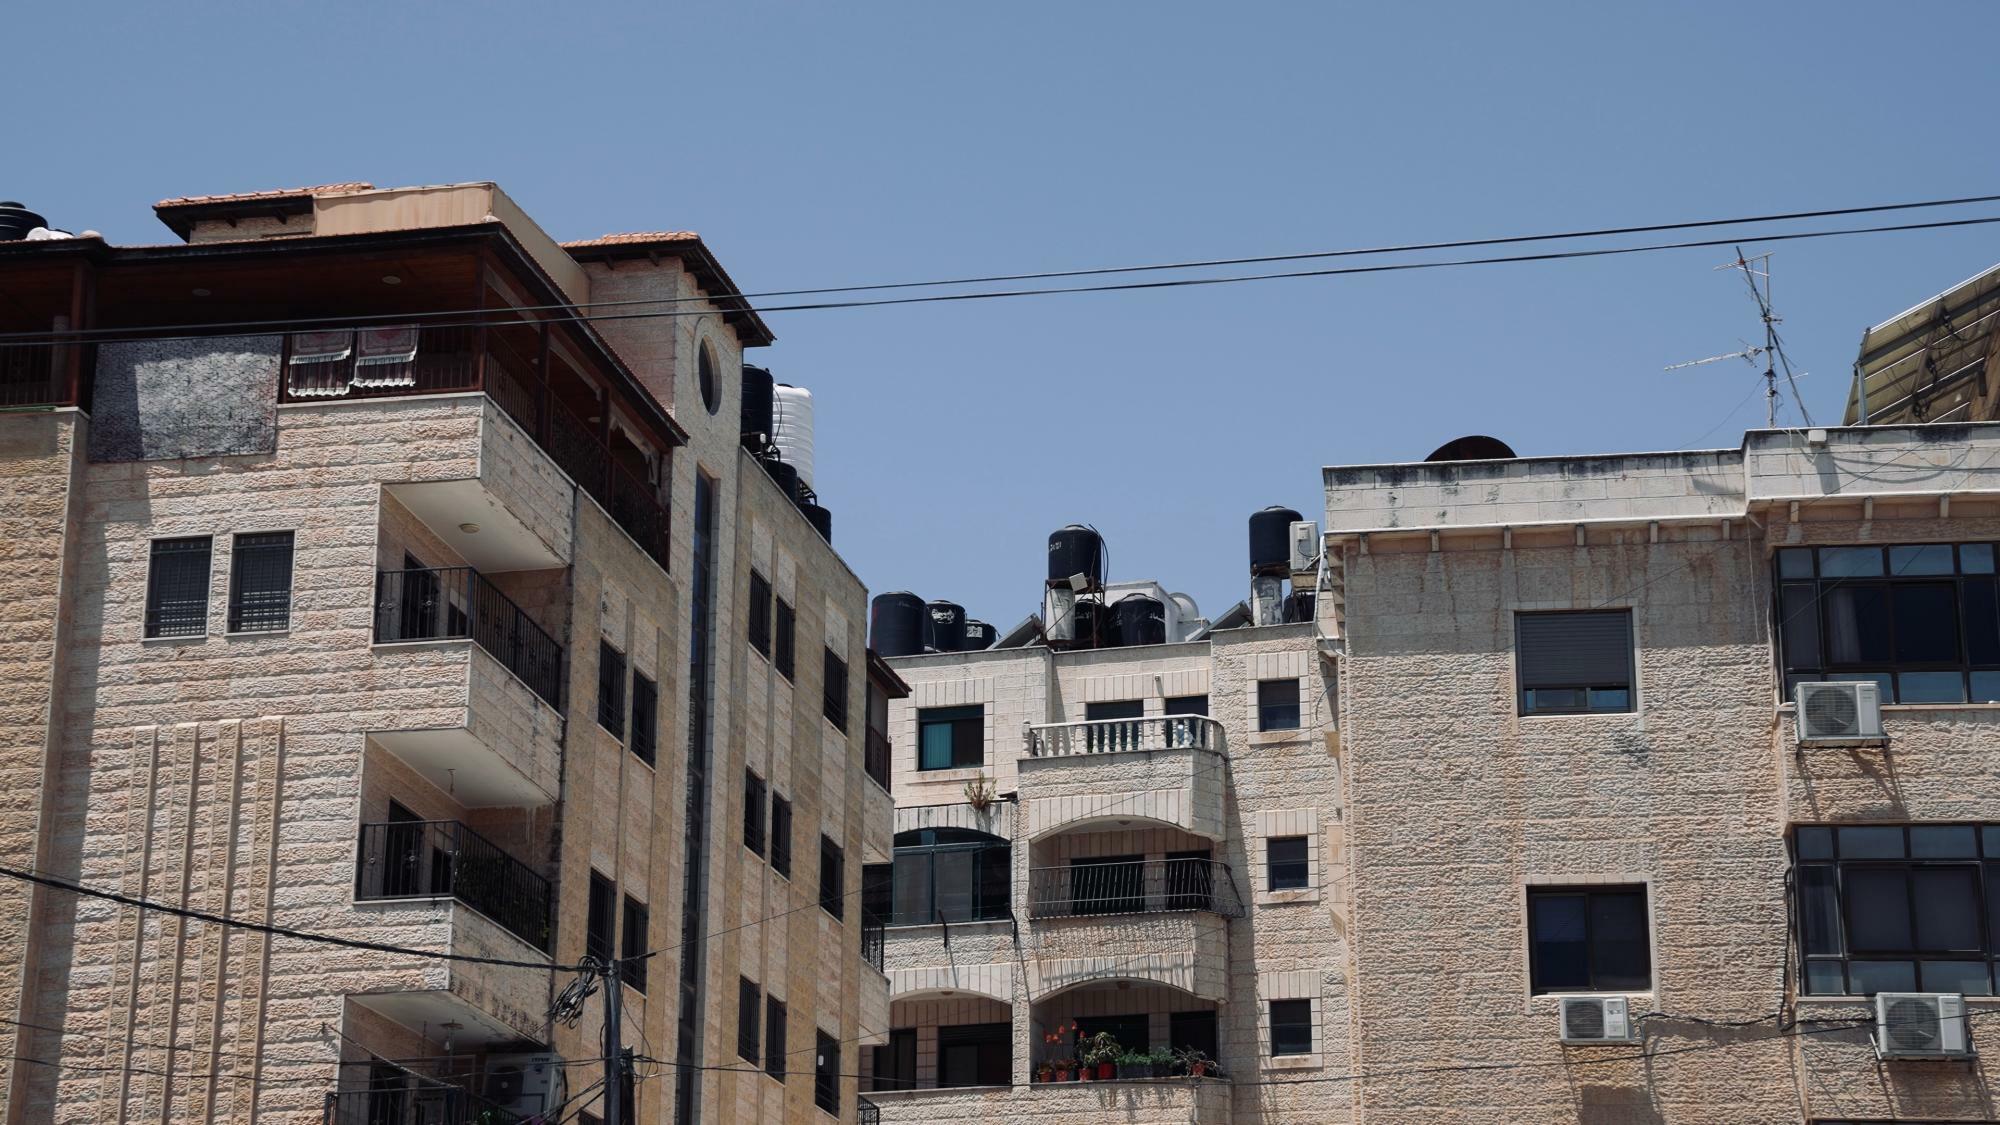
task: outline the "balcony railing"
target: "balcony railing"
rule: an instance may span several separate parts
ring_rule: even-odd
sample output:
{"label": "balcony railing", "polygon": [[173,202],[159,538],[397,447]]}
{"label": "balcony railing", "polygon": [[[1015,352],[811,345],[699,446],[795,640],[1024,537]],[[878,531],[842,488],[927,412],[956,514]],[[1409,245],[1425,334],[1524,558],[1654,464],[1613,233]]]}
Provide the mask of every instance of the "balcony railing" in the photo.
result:
{"label": "balcony railing", "polygon": [[886,939],[886,920],[872,912],[864,912],[862,923],[862,940],[861,951],[864,961],[879,972],[884,970],[884,962]]}
{"label": "balcony railing", "polygon": [[1031,919],[1198,911],[1236,918],[1244,913],[1229,866],[1200,858],[1101,862],[1080,861],[1068,866],[1030,869],[1029,907]]}
{"label": "balcony railing", "polygon": [[880,1108],[866,1097],[857,1097],[857,1125],[880,1125]]}
{"label": "balcony railing", "polygon": [[561,710],[564,649],[498,588],[470,567],[447,567],[378,572],[375,639],[381,643],[470,638],[552,706]]}
{"label": "balcony railing", "polygon": [[1034,757],[1057,757],[1119,752],[1194,749],[1223,752],[1224,744],[1222,724],[1205,716],[1156,716],[1133,719],[1114,719],[1027,726],[1026,730],[1027,752]]}
{"label": "balcony railing", "polygon": [[28,343],[0,342],[0,409],[13,407],[63,405],[69,402],[71,395],[69,383],[69,352],[79,345],[38,342]]}
{"label": "balcony railing", "polygon": [[891,741],[887,734],[871,726],[866,731],[864,745],[864,766],[866,774],[885,791],[891,791]]}
{"label": "balcony railing", "polygon": [[454,821],[403,821],[361,825],[356,886],[357,901],[450,897],[471,907],[545,953],[550,947],[551,895],[548,881],[469,827]]}

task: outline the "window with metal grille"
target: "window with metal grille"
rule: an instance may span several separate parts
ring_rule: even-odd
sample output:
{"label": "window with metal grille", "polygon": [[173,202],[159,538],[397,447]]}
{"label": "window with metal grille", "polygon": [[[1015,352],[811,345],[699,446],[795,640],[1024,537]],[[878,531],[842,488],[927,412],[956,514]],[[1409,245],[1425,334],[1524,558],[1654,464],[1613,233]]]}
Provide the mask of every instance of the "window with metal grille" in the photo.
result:
{"label": "window with metal grille", "polygon": [[842,849],[823,834],[820,839],[820,906],[836,918],[844,918],[844,854]]}
{"label": "window with metal grille", "polygon": [[280,631],[288,628],[292,596],[294,532],[278,532],[235,535],[233,540],[227,629],[231,632]]}
{"label": "window with metal grille", "polygon": [[590,879],[586,939],[586,953],[608,963],[614,955],[614,936],[617,901],[615,882],[592,870]]}
{"label": "window with metal grille", "polygon": [[1300,725],[1300,681],[1294,679],[1260,680],[1257,685],[1258,707],[1258,730],[1263,731],[1299,729]]}
{"label": "window with metal grille", "polygon": [[787,1012],[786,1005],[775,997],[767,997],[765,1015],[765,1067],[768,1074],[782,1082],[786,1076],[786,1034]]}
{"label": "window with metal grille", "polygon": [[830,648],[824,650],[823,703],[823,714],[838,729],[845,733],[847,726],[847,663]]}
{"label": "window with metal grille", "polygon": [[815,1083],[815,1104],[822,1110],[838,1116],[840,1108],[840,1057],[839,1040],[834,1037],[816,1029]]}
{"label": "window with metal grille", "polygon": [[1313,1025],[1310,999],[1269,1000],[1270,1046],[1272,1057],[1309,1054],[1313,1051]]}
{"label": "window with metal grille", "polygon": [[751,771],[745,770],[743,809],[743,842],[745,847],[761,857],[765,850],[765,814],[766,786],[764,780]]}
{"label": "window with metal grille", "polygon": [[212,539],[207,536],[152,540],[145,608],[144,634],[147,638],[200,636],[206,633]]}
{"label": "window with metal grille", "polygon": [[1533,887],[1528,890],[1531,988],[1536,993],[1598,991],[1636,991],[1651,988],[1650,944],[1646,889],[1643,885],[1595,887]]}
{"label": "window with metal grille", "polygon": [[795,613],[793,607],[781,598],[775,600],[773,663],[777,672],[790,681],[794,675]]}
{"label": "window with metal grille", "polygon": [[1523,715],[1633,711],[1633,644],[1631,612],[1627,610],[1517,613],[1516,634],[1519,713]]}
{"label": "window with metal grille", "polygon": [[631,721],[632,726],[629,744],[632,753],[648,764],[654,764],[656,757],[657,729],[657,684],[635,670],[632,675]]}
{"label": "window with metal grille", "polygon": [[791,873],[792,806],[788,800],[773,793],[771,801],[770,842],[770,864],[777,873],[788,878]]}
{"label": "window with metal grille", "polygon": [[917,718],[919,771],[978,767],[984,764],[984,706],[976,705],[919,709]]}
{"label": "window with metal grille", "polygon": [[1267,890],[1274,891],[1308,888],[1310,882],[1310,872],[1308,848],[1308,837],[1302,836],[1271,837],[1266,841],[1267,863]]}
{"label": "window with metal grille", "polygon": [[754,570],[750,573],[749,588],[749,601],[747,617],[749,642],[756,651],[769,657],[771,650],[771,612],[772,590],[768,580]]}
{"label": "window with metal grille", "polygon": [[646,987],[646,969],[648,962],[642,955],[648,952],[649,911],[647,905],[628,895],[624,899],[621,974],[625,983],[644,993]]}
{"label": "window with metal grille", "polygon": [[738,1056],[754,1065],[760,1061],[760,1038],[759,1029],[760,1007],[762,998],[760,987],[747,978],[739,978],[739,1019],[737,1045]]}
{"label": "window with metal grille", "polygon": [[2000,703],[2000,576],[1996,576],[1996,545],[1991,543],[1785,548],[1777,552],[1778,632],[1787,700],[1798,682],[1864,680],[1879,683],[1884,703]]}
{"label": "window with metal grille", "polygon": [[598,676],[598,693],[597,722],[601,727],[622,739],[625,729],[626,662],[623,654],[606,642],[600,641]]}
{"label": "window with metal grille", "polygon": [[1792,833],[1797,873],[1793,891],[1800,946],[1804,955],[1803,993],[1821,995],[1869,995],[1877,992],[1912,991],[1994,995],[1995,970],[2000,968],[2000,824],[1917,824],[1913,825],[1806,825]]}

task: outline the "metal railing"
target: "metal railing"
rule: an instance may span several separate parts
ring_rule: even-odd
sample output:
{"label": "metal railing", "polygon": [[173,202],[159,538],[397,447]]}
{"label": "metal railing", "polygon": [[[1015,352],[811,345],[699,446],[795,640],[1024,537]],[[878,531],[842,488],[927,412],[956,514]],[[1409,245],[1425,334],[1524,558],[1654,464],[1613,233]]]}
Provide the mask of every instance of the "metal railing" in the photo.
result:
{"label": "metal railing", "polygon": [[857,1097],[857,1125],[879,1125],[881,1119],[880,1114],[880,1108],[866,1097]]}
{"label": "metal railing", "polygon": [[1225,748],[1222,724],[1207,716],[1154,716],[1134,719],[1113,719],[1024,726],[1028,754],[1033,757],[1050,757],[1138,751],[1197,749],[1221,753]]}
{"label": "metal railing", "polygon": [[867,775],[886,792],[891,791],[891,740],[887,734],[870,726],[866,731],[864,743],[864,768]]}
{"label": "metal railing", "polygon": [[1031,919],[1188,911],[1203,911],[1229,917],[1242,916],[1243,910],[1229,865],[1200,858],[1101,862],[1076,862],[1069,866],[1030,869],[1029,910]]}
{"label": "metal railing", "polygon": [[865,911],[862,919],[861,940],[861,952],[863,960],[879,972],[884,971],[886,936],[886,920],[871,911]]}
{"label": "metal railing", "polygon": [[529,1125],[540,1118],[525,1118],[456,1087],[414,1081],[406,1087],[328,1092],[323,1109],[323,1125]]}
{"label": "metal railing", "polygon": [[561,709],[564,648],[500,590],[471,567],[442,567],[378,572],[375,635],[377,643],[470,638],[552,706]]}
{"label": "metal railing", "polygon": [[380,900],[449,897],[468,905],[544,953],[551,948],[551,899],[549,881],[466,825],[453,821],[400,821],[361,825],[356,880],[356,900]]}
{"label": "metal railing", "polygon": [[65,405],[70,397],[69,380],[69,352],[80,345],[43,342],[29,343],[0,343],[0,408],[27,406]]}

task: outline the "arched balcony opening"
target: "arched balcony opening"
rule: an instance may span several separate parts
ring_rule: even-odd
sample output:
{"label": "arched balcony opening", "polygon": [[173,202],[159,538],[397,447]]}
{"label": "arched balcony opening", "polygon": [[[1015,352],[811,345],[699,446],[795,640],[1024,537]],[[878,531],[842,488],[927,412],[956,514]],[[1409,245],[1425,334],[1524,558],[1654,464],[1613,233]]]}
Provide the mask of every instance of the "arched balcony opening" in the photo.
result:
{"label": "arched balcony opening", "polygon": [[888,1043],[862,1052],[861,1088],[865,1091],[883,1093],[1012,1085],[1014,1043],[1012,1005],[991,997],[951,989],[900,996],[891,1003],[891,1026]]}

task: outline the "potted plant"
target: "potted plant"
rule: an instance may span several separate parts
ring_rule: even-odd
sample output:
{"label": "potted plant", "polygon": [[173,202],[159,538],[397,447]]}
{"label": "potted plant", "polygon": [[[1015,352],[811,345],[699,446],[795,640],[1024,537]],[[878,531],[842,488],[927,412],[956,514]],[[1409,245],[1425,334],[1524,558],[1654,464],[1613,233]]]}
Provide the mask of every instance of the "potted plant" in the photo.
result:
{"label": "potted plant", "polygon": [[1153,1076],[1161,1078],[1172,1077],[1176,1073],[1177,1053],[1171,1048],[1164,1047],[1156,1049],[1150,1053]]}
{"label": "potted plant", "polygon": [[1179,1072],[1188,1076],[1197,1078],[1207,1076],[1214,1068],[1214,1064],[1203,1051],[1193,1048],[1180,1048],[1174,1052]]}
{"label": "potted plant", "polygon": [[1149,1052],[1140,1052],[1124,1051],[1116,1059],[1118,1077],[1127,1079],[1150,1078],[1154,1076],[1151,1056]]}
{"label": "potted plant", "polygon": [[1094,1077],[1099,1080],[1108,1080],[1114,1078],[1117,1059],[1123,1050],[1110,1032],[1100,1032],[1093,1035],[1079,1037],[1078,1044],[1081,1060],[1086,1068],[1094,1069]]}
{"label": "potted plant", "polygon": [[1050,1061],[1045,1060],[1038,1065],[1034,1073],[1034,1082],[1039,1083],[1048,1083],[1053,1079],[1054,1067]]}
{"label": "potted plant", "polygon": [[1053,1082],[1066,1082],[1074,1080],[1078,1062],[1072,1058],[1058,1058],[1051,1061],[1053,1072]]}

